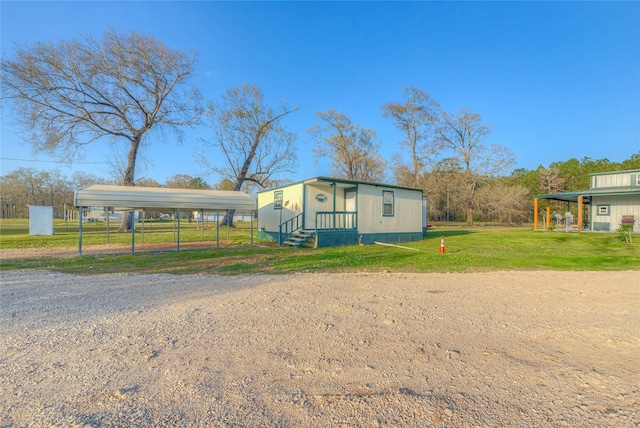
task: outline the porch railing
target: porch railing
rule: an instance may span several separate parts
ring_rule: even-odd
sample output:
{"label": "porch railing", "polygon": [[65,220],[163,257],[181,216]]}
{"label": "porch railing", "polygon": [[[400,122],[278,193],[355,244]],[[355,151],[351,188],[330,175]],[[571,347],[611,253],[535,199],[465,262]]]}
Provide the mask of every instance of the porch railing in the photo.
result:
{"label": "porch railing", "polygon": [[338,212],[329,211],[325,212],[316,212],[316,230],[357,230],[357,212]]}
{"label": "porch railing", "polygon": [[301,213],[279,225],[279,245],[281,246],[284,241],[288,239],[289,236],[302,227],[302,213]]}

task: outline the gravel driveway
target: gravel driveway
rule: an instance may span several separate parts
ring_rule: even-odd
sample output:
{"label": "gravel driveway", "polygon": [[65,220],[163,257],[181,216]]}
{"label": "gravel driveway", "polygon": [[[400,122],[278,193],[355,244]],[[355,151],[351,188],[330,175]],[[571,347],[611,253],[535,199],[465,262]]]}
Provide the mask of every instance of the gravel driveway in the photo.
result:
{"label": "gravel driveway", "polygon": [[461,274],[324,274],[232,276],[113,275],[77,276],[41,271],[1,272],[0,305],[0,427],[39,427],[48,426],[111,427],[134,426],[291,427],[560,426],[637,427],[640,423],[640,284],[638,272],[504,272]]}

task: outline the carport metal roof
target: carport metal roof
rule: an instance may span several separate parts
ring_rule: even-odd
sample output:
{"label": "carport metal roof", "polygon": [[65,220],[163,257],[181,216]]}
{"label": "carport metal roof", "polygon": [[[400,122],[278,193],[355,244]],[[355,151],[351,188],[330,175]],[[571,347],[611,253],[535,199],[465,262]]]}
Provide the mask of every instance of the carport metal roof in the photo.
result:
{"label": "carport metal roof", "polygon": [[94,206],[111,207],[115,209],[173,209],[210,210],[225,210],[252,211],[256,210],[256,200],[246,193],[239,191],[205,190],[195,189],[159,188],[130,186],[93,185],[84,189],[76,191],[74,197],[74,206],[79,207],[90,207]]}

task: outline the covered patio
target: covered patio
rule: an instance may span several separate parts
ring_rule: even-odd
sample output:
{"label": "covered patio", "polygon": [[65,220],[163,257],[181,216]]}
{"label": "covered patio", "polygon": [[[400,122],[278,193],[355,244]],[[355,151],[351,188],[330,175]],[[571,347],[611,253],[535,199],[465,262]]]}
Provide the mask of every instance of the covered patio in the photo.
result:
{"label": "covered patio", "polygon": [[534,230],[538,230],[539,226],[540,198],[546,201],[544,221],[545,221],[545,229],[549,229],[551,225],[551,201],[566,202],[567,206],[566,212],[570,212],[571,208],[571,204],[577,204],[578,217],[577,220],[577,231],[582,231],[589,226],[589,206],[591,202],[589,195],[590,191],[577,191],[575,192],[569,192],[548,194],[536,195],[533,200],[534,204]]}
{"label": "covered patio", "polygon": [[640,190],[620,188],[622,189],[596,189],[568,192],[537,195],[534,198],[534,230],[538,230],[540,205],[540,199],[546,200],[545,214],[545,225],[548,230],[550,226],[551,215],[550,206],[551,201],[567,202],[567,211],[570,211],[572,204],[577,204],[577,210],[579,214],[577,220],[577,231],[594,230],[599,230],[599,228],[594,226],[593,211],[591,207],[594,205],[596,199],[601,200],[604,198],[612,198],[633,197],[637,198],[640,194]]}
{"label": "covered patio", "polygon": [[[632,232],[640,232],[640,226],[637,221],[640,217],[640,169],[622,171],[614,171],[589,174],[590,189],[586,190],[537,195],[534,199],[534,229],[538,229],[539,199],[546,199],[546,210],[542,213],[545,217],[545,227],[549,229],[551,216],[550,205],[551,201],[567,202],[567,212],[565,224],[566,230],[574,230],[569,221],[572,203],[577,204],[577,231],[589,230],[593,231],[614,232],[626,227]],[[556,217],[562,217],[558,213]]]}

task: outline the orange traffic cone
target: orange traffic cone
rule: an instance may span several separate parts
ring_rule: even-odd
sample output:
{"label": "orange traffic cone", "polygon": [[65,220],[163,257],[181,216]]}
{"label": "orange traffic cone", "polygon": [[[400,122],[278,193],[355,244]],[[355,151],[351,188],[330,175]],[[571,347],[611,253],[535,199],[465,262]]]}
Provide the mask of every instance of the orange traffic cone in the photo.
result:
{"label": "orange traffic cone", "polygon": [[443,254],[445,253],[445,248],[444,237],[441,237],[440,253]]}

